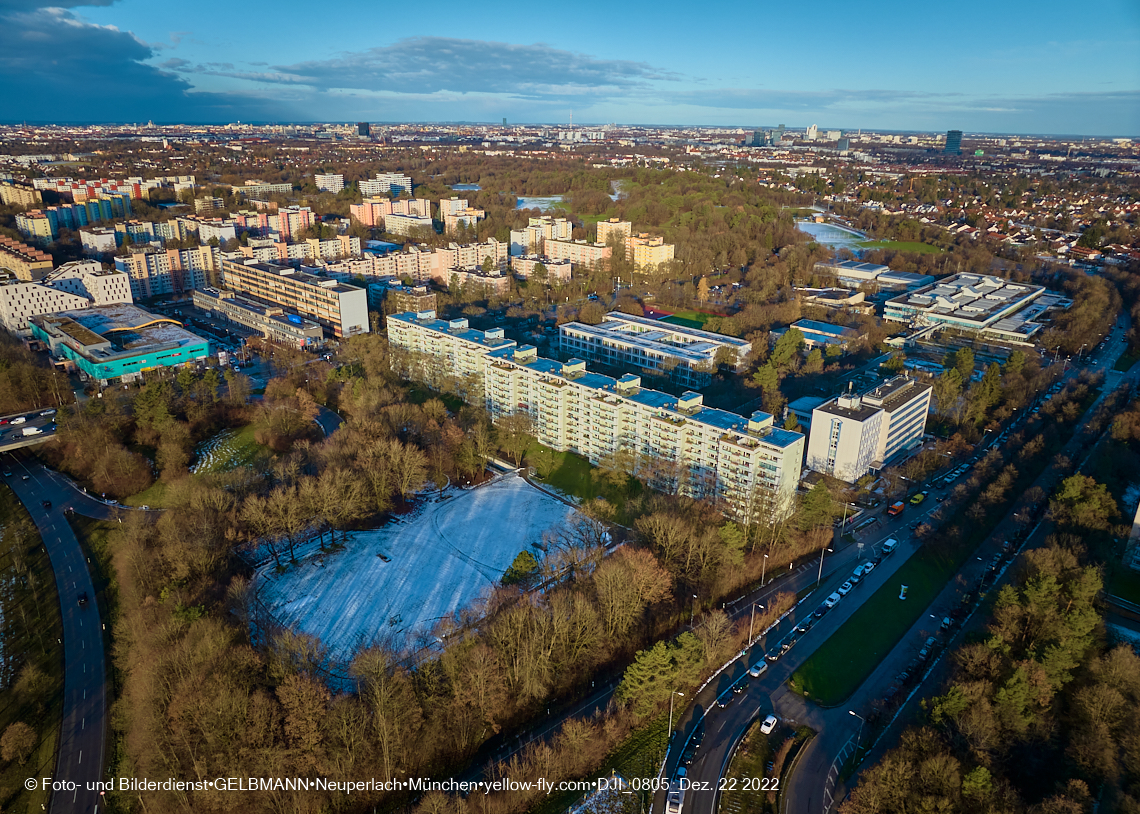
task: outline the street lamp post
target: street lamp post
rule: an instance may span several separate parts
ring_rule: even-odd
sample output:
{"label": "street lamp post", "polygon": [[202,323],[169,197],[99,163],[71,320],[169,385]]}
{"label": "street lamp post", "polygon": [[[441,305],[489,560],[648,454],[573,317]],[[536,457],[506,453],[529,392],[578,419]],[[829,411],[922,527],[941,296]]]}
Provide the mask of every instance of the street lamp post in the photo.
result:
{"label": "street lamp post", "polygon": [[849,710],[849,714],[858,718],[859,718],[860,722],[857,738],[856,754],[861,744],[861,733],[862,727],[865,722],[864,718],[852,710]]}
{"label": "street lamp post", "polygon": [[674,704],[674,697],[677,696],[685,697],[685,693],[681,691],[672,691],[670,698],[669,732],[669,738],[671,739],[673,735],[673,729],[672,725]]}
{"label": "street lamp post", "polygon": [[762,572],[761,587],[763,587],[765,583],[766,567],[766,562],[770,555],[764,554],[762,564]]}
{"label": "street lamp post", "polygon": [[764,610],[764,605],[757,603],[753,603],[751,612],[750,625],[748,640],[748,645],[751,646],[753,639],[753,628],[755,612],[757,606]]}
{"label": "street lamp post", "polygon": [[696,601],[699,597],[696,595],[692,595],[692,598],[694,601],[692,605],[691,612],[690,627],[692,627],[695,617],[695,611]]}
{"label": "street lamp post", "polygon": [[819,566],[819,573],[817,577],[817,588],[821,582],[822,574],[822,569],[824,557],[825,553],[834,551],[832,548],[825,547],[824,549],[821,549],[821,556]]}

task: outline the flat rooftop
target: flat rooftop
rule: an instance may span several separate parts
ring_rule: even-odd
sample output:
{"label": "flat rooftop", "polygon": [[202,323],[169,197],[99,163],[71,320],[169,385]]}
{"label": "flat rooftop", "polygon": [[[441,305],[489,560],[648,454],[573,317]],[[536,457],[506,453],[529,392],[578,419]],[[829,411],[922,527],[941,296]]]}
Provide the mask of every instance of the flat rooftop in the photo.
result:
{"label": "flat rooftop", "polygon": [[995,276],[962,273],[908,293],[889,299],[886,307],[912,312],[941,316],[980,327],[986,327],[1026,305],[1046,291],[1045,287],[1013,282]]}
{"label": "flat rooftop", "polygon": [[82,328],[62,328],[69,322],[62,322],[59,329],[85,346],[108,342],[120,352],[142,353],[154,347],[206,343],[205,339],[190,332],[175,320],[157,315],[130,304],[113,304],[61,312],[53,316],[67,321]]}
{"label": "flat rooftop", "polygon": [[304,284],[339,293],[362,290],[360,288],[342,283],[332,278],[314,275],[288,266],[281,266],[264,262],[248,263],[240,263],[229,260],[223,260],[223,272],[227,265],[254,269],[264,274],[280,276]]}

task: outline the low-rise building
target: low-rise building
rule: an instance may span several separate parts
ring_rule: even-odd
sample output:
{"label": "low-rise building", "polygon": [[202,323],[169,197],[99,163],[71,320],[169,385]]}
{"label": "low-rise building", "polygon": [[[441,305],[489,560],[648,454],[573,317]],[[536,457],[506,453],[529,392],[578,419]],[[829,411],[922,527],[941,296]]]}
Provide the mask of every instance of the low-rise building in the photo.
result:
{"label": "low-rise building", "polygon": [[225,290],[209,287],[192,292],[194,307],[210,312],[215,317],[227,320],[259,332],[265,339],[293,347],[302,348],[321,346],[324,342],[324,331],[318,323],[276,306],[263,305]]}
{"label": "low-rise building", "polygon": [[847,261],[817,262],[814,267],[816,272],[826,275],[833,275],[841,285],[853,287],[868,287],[885,290],[912,290],[932,283],[935,279],[928,275],[894,271],[887,266],[851,260]]}
{"label": "low-rise building", "polygon": [[459,266],[447,269],[444,283],[450,292],[456,292],[465,289],[472,292],[478,292],[487,297],[505,297],[510,291],[510,277],[497,267],[487,270],[479,266]]}
{"label": "low-rise building", "polygon": [[873,313],[874,306],[866,301],[866,292],[844,288],[795,288],[795,292],[801,296],[804,304],[817,306],[832,309],[841,309],[855,313],[868,314]]}
{"label": "low-rise building", "polygon": [[994,276],[962,273],[915,291],[892,298],[885,303],[884,318],[918,327],[950,328],[978,335],[987,339],[1016,344],[1028,344],[1044,326],[1035,320],[1051,310],[1071,306],[1071,300],[1039,286],[1013,282]]}
{"label": "low-rise building", "polygon": [[383,217],[383,231],[396,235],[411,237],[421,234],[426,230],[434,232],[434,222],[432,218],[420,216],[392,214]]}
{"label": "low-rise building", "polygon": [[389,313],[400,313],[412,311],[436,310],[437,294],[426,285],[404,285],[395,279],[368,284],[369,306],[376,310],[383,310]]}
{"label": "low-rise building", "polygon": [[531,278],[539,268],[544,272],[546,283],[566,283],[572,279],[573,265],[569,259],[555,260],[548,257],[531,255],[529,256],[511,256],[510,261],[511,269],[516,276],[525,279]]}
{"label": "low-rise building", "polygon": [[773,342],[792,328],[800,331],[804,338],[804,350],[809,351],[818,348],[825,351],[828,346],[835,346],[845,351],[853,344],[861,340],[864,335],[856,329],[837,325],[817,320],[802,319],[785,328],[780,328],[770,331]]}
{"label": "low-rise building", "polygon": [[244,264],[224,258],[221,262],[222,287],[260,303],[280,306],[319,323],[335,337],[345,338],[369,332],[367,293],[364,289],[342,283],[334,279],[322,278],[288,267],[247,260]]}
{"label": "low-rise building", "polygon": [[465,318],[445,323],[431,311],[390,315],[388,322],[389,341],[394,349],[393,364],[403,374],[430,380],[442,363],[442,375],[464,381],[468,400],[483,404],[496,422],[515,413],[529,416],[535,438],[554,449],[578,453],[593,462],[624,459],[637,474],[661,491],[717,501],[729,512],[752,521],[786,518],[792,512],[804,448],[804,435],[774,427],[772,415],[756,411],[750,418],[704,407],[702,395],[691,391],[679,397],[641,387],[640,378],[629,373],[618,379],[587,371],[585,360],[558,361],[538,356],[534,346],[518,347],[498,329],[483,332],[470,329]]}
{"label": "low-rise building", "polygon": [[921,445],[930,408],[932,386],[900,375],[860,395],[847,394],[834,399],[813,410],[807,453],[807,467],[849,483],[854,482],[869,472],[880,470],[900,454]]}
{"label": "low-rise building", "polygon": [[733,370],[744,370],[751,344],[745,340],[620,312],[610,312],[600,325],[571,322],[558,326],[561,353],[619,368],[633,368],[653,374],[667,376],[686,386],[698,387],[708,384],[719,363]]}
{"label": "low-rise building", "polygon": [[88,376],[105,384],[112,379],[135,380],[145,371],[161,367],[174,367],[204,359],[209,355],[208,341],[188,331],[176,320],[151,313],[131,304],[116,304],[30,317],[30,324],[33,337],[43,342],[55,358],[66,361]]}

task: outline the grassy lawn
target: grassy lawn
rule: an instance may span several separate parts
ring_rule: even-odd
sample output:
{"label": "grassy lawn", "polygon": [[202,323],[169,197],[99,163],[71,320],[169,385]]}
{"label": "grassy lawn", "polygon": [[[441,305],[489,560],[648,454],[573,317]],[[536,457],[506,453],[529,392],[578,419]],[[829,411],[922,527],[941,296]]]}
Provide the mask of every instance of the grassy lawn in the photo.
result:
{"label": "grassy lawn", "polygon": [[142,506],[144,505],[156,508],[161,508],[164,504],[164,497],[168,486],[163,482],[157,481],[151,486],[143,491],[124,499],[122,503],[129,506]]}
{"label": "grassy lawn", "polygon": [[918,253],[929,254],[940,253],[944,250],[934,246],[920,242],[910,241],[902,241],[881,240],[877,241],[868,241],[860,243],[859,247],[863,249],[888,249]]}
{"label": "grassy lawn", "polygon": [[[834,706],[850,696],[918,619],[979,543],[973,536],[966,536],[957,546],[940,549],[921,548],[882,586],[794,673],[789,682],[793,689],[824,706]],[[908,586],[908,599],[899,601],[900,587],[903,583]]]}
{"label": "grassy lawn", "polygon": [[23,784],[27,777],[50,776],[54,773],[58,735],[62,713],[63,675],[60,606],[49,558],[30,519],[8,487],[0,486],[0,687],[5,688],[0,706],[0,733],[17,722],[29,725],[37,738],[34,749],[23,766],[15,761],[0,764],[0,811],[41,811],[51,796],[43,791],[27,791]]}
{"label": "grassy lawn", "polygon": [[692,310],[676,311],[670,316],[662,318],[658,321],[682,326],[696,328],[702,328],[712,315]]}
{"label": "grassy lawn", "polygon": [[196,474],[205,473],[226,472],[251,463],[265,448],[256,442],[254,425],[250,424],[237,429],[225,430],[202,443],[195,450],[195,460],[192,471]]}
{"label": "grassy lawn", "polygon": [[569,452],[557,452],[535,442],[526,452],[526,462],[535,468],[536,480],[565,494],[576,497],[584,501],[603,496],[618,509],[618,522],[623,524],[622,509],[627,498],[638,494],[642,488],[640,482],[629,478],[625,492],[609,481],[597,479],[594,474],[598,469],[582,456]]}
{"label": "grassy lawn", "polygon": [[1121,371],[1127,371],[1135,364],[1140,361],[1140,348],[1129,348],[1123,353],[1114,366],[1114,370]]}
{"label": "grassy lawn", "polygon": [[732,758],[725,776],[731,779],[722,796],[721,809],[726,814],[763,814],[770,809],[767,802],[768,793],[758,788],[745,788],[746,784],[750,785],[755,783],[754,778],[764,778],[768,775],[766,764],[774,756],[767,736],[760,732],[760,720],[752,724]]}

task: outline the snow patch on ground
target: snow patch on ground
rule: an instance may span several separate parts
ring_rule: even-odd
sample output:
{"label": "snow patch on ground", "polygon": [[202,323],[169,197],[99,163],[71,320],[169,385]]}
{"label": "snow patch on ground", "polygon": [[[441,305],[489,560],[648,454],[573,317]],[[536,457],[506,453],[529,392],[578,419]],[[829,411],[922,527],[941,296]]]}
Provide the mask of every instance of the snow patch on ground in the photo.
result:
{"label": "snow patch on ground", "polygon": [[429,631],[444,616],[465,607],[496,585],[519,552],[541,541],[543,531],[564,522],[573,510],[513,473],[471,489],[448,488],[442,495],[422,501],[416,510],[374,530],[349,534],[345,549],[330,554],[308,544],[303,562],[279,575],[270,561],[259,568],[254,582],[262,602],[279,624],[321,638],[334,661],[347,662],[356,650],[396,633],[405,645]]}
{"label": "snow patch on ground", "polygon": [[238,446],[235,442],[238,435],[238,430],[230,429],[221,432],[198,445],[195,450],[196,460],[190,468],[191,473],[208,472],[225,472],[231,470],[248,462],[249,454],[247,449]]}

